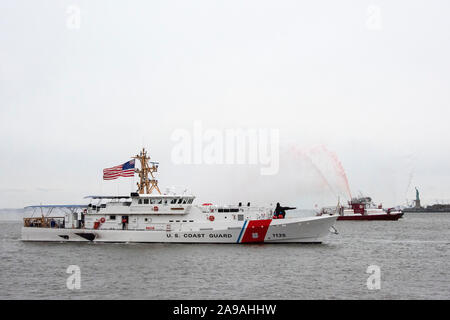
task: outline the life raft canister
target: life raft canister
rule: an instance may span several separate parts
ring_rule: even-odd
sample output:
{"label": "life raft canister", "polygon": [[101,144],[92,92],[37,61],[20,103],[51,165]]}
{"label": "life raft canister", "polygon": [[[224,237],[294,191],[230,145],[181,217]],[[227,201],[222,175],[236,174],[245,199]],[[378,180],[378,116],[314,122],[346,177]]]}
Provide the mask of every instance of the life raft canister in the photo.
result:
{"label": "life raft canister", "polygon": [[156,211],[160,210],[159,209],[158,206],[154,206],[153,210]]}
{"label": "life raft canister", "polygon": [[216,218],[212,215],[210,215],[209,218],[210,221],[214,221],[215,219]]}
{"label": "life raft canister", "polygon": [[100,217],[100,222],[102,223],[106,223],[104,222],[106,221],[104,217],[102,217],[101,219]]}

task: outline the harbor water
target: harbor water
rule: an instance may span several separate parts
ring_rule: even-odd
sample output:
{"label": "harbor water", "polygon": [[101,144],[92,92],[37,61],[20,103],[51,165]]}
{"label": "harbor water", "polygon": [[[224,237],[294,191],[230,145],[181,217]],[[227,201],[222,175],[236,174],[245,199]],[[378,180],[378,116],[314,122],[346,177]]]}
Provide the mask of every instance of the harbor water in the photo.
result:
{"label": "harbor water", "polygon": [[[20,241],[21,222],[0,222],[1,247],[0,254],[0,299],[450,299],[450,213],[408,213],[398,221],[338,221],[335,226],[339,234],[330,234],[323,244],[257,244],[245,245],[223,244],[112,244],[76,243],[29,243]],[[66,272],[70,265],[78,266],[80,271],[80,289],[69,289],[66,283],[71,274]],[[371,274],[367,272],[370,265],[380,269],[380,288],[374,288],[366,285]]]}

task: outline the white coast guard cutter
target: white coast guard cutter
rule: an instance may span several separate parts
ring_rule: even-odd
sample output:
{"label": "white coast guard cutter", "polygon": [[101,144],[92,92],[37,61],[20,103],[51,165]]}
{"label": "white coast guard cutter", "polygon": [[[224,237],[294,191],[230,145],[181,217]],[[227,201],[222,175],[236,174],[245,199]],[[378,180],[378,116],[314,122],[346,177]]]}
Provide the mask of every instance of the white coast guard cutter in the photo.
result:
{"label": "white coast guard cutter", "polygon": [[[24,218],[24,226],[22,230],[22,241],[112,242],[162,242],[185,243],[277,243],[294,242],[321,243],[335,222],[338,215],[313,217],[273,219],[273,207],[257,207],[248,205],[220,206],[207,203],[200,205],[193,205],[195,197],[191,195],[161,194],[153,174],[157,171],[158,163],[150,162],[144,149],[134,158],[140,160],[141,168],[134,171],[139,174],[138,192],[125,196],[88,196],[97,204],[81,205],[37,206],[27,207],[40,212],[40,216]],[[59,216],[51,215],[55,208],[64,213]]]}

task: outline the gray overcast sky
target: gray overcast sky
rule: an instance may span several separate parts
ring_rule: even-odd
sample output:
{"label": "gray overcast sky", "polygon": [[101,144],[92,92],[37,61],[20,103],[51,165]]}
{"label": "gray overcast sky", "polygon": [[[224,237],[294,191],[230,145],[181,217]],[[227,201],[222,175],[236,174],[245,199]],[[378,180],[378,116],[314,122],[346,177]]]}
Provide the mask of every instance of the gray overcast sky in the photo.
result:
{"label": "gray overcast sky", "polygon": [[[143,146],[149,148],[153,158],[161,162],[160,186],[186,186],[203,201],[226,203],[240,201],[272,202],[278,200],[303,207],[336,203],[336,195],[346,195],[341,176],[331,164],[330,153],[337,155],[347,175],[352,194],[363,193],[386,205],[403,204],[414,197],[414,186],[419,186],[424,202],[450,199],[450,61],[450,2],[446,0],[342,1],[323,0],[319,1],[211,1],[44,1],[2,0],[0,6],[0,207],[18,207],[39,203],[80,203],[85,195],[103,193],[127,193],[134,188],[132,179],[102,182],[101,169],[125,162]],[[280,170],[278,175],[260,176],[258,167],[246,165],[176,165],[171,160],[171,135],[177,128],[191,130],[196,119],[207,129],[248,128],[274,128],[280,130]],[[80,26],[77,30],[67,26],[72,6],[80,9]],[[314,162],[297,154],[317,150]]]}

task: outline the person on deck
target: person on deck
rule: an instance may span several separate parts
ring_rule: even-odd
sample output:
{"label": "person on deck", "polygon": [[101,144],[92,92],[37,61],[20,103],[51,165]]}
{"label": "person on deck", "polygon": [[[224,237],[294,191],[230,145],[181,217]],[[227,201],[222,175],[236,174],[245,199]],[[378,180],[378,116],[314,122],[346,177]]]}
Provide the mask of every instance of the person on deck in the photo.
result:
{"label": "person on deck", "polygon": [[277,203],[274,214],[274,217],[281,219],[284,219],[286,214],[286,210],[292,210],[297,208],[295,207],[284,207],[280,206],[280,203]]}
{"label": "person on deck", "polygon": [[77,215],[77,228],[80,229],[82,228],[82,212],[78,212]]}

